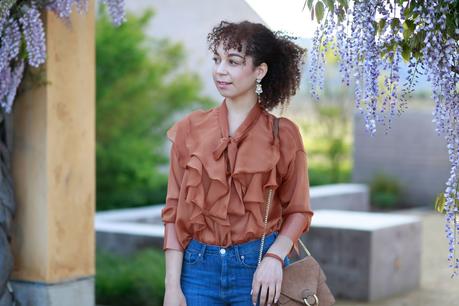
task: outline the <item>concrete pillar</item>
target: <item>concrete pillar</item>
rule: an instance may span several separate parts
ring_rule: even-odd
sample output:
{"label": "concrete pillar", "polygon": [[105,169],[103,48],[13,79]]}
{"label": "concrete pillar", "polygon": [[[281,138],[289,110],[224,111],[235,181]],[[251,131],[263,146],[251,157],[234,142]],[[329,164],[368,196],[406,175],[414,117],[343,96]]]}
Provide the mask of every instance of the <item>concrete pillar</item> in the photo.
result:
{"label": "concrete pillar", "polygon": [[95,244],[94,222],[95,200],[95,31],[94,0],[90,0],[88,15],[79,15],[74,6],[70,28],[52,12],[43,13],[47,42],[47,61],[42,67],[47,84],[27,91],[16,100],[13,120],[14,128],[14,140],[12,164],[17,206],[12,235],[12,245],[15,264],[12,279],[13,289],[22,306],[94,306]]}

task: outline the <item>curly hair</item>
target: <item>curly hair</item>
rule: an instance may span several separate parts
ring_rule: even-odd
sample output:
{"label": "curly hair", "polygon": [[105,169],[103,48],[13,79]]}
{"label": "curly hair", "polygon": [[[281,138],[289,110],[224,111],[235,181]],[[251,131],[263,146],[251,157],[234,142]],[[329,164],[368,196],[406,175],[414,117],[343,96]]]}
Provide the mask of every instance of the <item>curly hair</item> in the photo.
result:
{"label": "curly hair", "polygon": [[[300,85],[302,69],[305,62],[305,56],[308,50],[299,46],[290,40],[298,38],[285,34],[280,31],[272,31],[262,24],[245,21],[237,23],[230,22],[223,20],[219,25],[215,26],[207,36],[208,47],[211,52],[215,53],[218,46],[221,42],[224,50],[235,49],[242,53],[243,44],[245,47],[245,55],[253,58],[254,69],[263,62],[268,65],[268,69],[267,73],[261,82],[263,90],[260,97],[262,106],[267,110],[271,110],[279,105],[282,105],[282,109],[289,104],[289,97],[295,94]],[[246,60],[244,55],[244,65]]]}

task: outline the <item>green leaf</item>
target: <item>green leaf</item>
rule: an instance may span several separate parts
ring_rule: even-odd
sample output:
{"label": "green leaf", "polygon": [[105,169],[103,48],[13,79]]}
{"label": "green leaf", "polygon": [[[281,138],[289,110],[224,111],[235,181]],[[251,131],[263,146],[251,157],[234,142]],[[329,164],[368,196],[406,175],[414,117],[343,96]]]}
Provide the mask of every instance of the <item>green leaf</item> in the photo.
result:
{"label": "green leaf", "polygon": [[405,20],[405,22],[409,29],[410,29],[413,33],[416,27],[414,20],[410,19],[406,19],[408,20]]}
{"label": "green leaf", "polygon": [[411,14],[416,5],[416,1],[411,1],[407,7],[406,8],[404,12],[405,19],[406,18],[408,18]]}
{"label": "green leaf", "polygon": [[404,60],[408,62],[410,60],[411,54],[411,50],[408,44],[404,41],[403,40],[401,45],[402,49],[402,56]]}
{"label": "green leaf", "polygon": [[391,28],[393,29],[397,28],[397,30],[400,25],[400,21],[399,18],[393,18],[391,21]]}
{"label": "green leaf", "polygon": [[344,7],[347,12],[348,7],[348,3],[347,0],[338,0],[339,4]]}
{"label": "green leaf", "polygon": [[326,0],[326,4],[330,12],[331,11],[333,14],[334,12],[334,0]]}
{"label": "green leaf", "polygon": [[417,7],[418,4],[417,1],[411,1],[409,8],[410,8],[410,11],[413,11],[415,7]]}
{"label": "green leaf", "polygon": [[410,20],[405,20],[403,23],[402,28],[403,26],[403,35],[404,39],[408,40],[411,36],[413,32],[413,23],[410,27]]}
{"label": "green leaf", "polygon": [[438,194],[435,201],[435,210],[440,213],[445,213],[444,207],[445,205],[445,200],[444,193],[440,193],[442,194]]}
{"label": "green leaf", "polygon": [[455,36],[456,26],[455,22],[454,17],[452,14],[448,14],[447,16],[446,14],[446,29],[448,36],[453,37]]}
{"label": "green leaf", "polygon": [[315,6],[315,8],[317,20],[320,24],[320,22],[323,18],[324,12],[324,4],[320,1],[318,1]]}
{"label": "green leaf", "polygon": [[378,28],[379,26],[377,21],[376,20],[372,20],[371,22],[374,29],[376,29],[376,34],[377,36]]}
{"label": "green leaf", "polygon": [[[435,202],[435,210],[438,212],[445,214],[446,212],[445,208],[446,198],[444,193],[441,193],[437,195]],[[459,200],[455,199],[454,201],[457,208],[459,208]],[[454,197],[454,195],[452,194],[450,195]]]}
{"label": "green leaf", "polygon": [[345,12],[342,6],[339,6],[337,11],[338,21],[340,23],[344,21],[345,17]]}
{"label": "green leaf", "polygon": [[422,52],[419,50],[412,50],[413,57],[417,59],[418,61],[422,56]]}
{"label": "green leaf", "polygon": [[377,34],[381,34],[382,31],[386,23],[386,19],[384,18],[382,18],[378,23]]}
{"label": "green leaf", "polygon": [[413,43],[411,46],[412,49],[416,49],[421,50],[422,48],[420,47],[424,44],[424,40],[426,35],[425,31],[420,31],[415,34],[414,35],[412,39],[412,43]]}
{"label": "green leaf", "polygon": [[309,10],[311,10],[313,7],[313,0],[307,0],[307,5]]}

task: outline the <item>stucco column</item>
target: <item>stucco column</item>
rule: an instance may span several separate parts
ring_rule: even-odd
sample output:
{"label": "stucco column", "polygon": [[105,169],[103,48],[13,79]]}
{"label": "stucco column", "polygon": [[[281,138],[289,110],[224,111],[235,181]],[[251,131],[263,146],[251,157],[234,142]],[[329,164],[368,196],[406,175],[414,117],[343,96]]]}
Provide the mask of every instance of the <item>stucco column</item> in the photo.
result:
{"label": "stucco column", "polygon": [[28,91],[16,100],[13,120],[14,138],[12,163],[17,207],[12,236],[12,245],[15,263],[12,278],[13,289],[23,306],[29,305],[84,306],[94,305],[95,245],[94,223],[95,205],[95,30],[94,1],[90,0],[88,15],[80,15],[74,5],[70,28],[52,12],[46,12],[43,16],[47,42],[47,60],[43,68],[47,84]]}

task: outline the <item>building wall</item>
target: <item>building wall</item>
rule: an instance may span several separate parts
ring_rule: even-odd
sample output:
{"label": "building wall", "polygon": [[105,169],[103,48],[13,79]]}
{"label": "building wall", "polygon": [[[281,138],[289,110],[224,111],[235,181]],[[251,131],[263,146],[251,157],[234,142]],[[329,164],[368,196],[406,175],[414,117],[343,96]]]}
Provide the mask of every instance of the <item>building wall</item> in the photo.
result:
{"label": "building wall", "polygon": [[211,30],[213,26],[217,25],[221,20],[236,21],[248,20],[254,22],[266,24],[248,4],[242,0],[201,0],[195,1],[173,0],[133,0],[126,1],[127,9],[135,13],[141,13],[145,8],[150,7],[155,10],[155,14],[146,32],[154,37],[163,38],[167,38],[174,42],[180,42],[184,44],[186,51],[187,59],[183,69],[198,73],[203,81],[203,93],[213,98],[218,102],[222,99],[215,86],[212,80],[212,60],[211,53],[208,51],[206,37]]}
{"label": "building wall", "polygon": [[395,119],[387,135],[384,135],[384,128],[381,124],[377,126],[376,136],[372,138],[365,130],[363,117],[356,112],[354,114],[354,138],[355,142],[353,156],[354,164],[352,182],[369,183],[376,171],[382,171],[398,179],[406,192],[405,200],[408,206],[428,206],[433,207],[436,195],[444,191],[449,175],[450,167],[444,135],[437,136],[431,109],[409,109]]}

